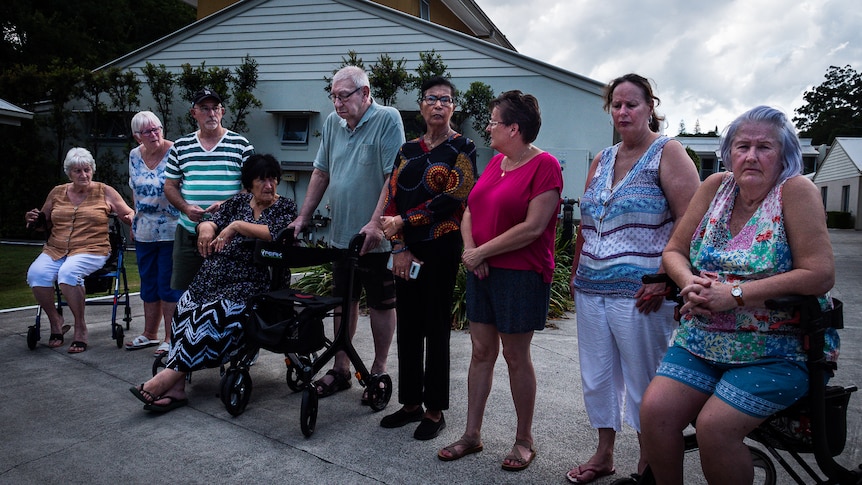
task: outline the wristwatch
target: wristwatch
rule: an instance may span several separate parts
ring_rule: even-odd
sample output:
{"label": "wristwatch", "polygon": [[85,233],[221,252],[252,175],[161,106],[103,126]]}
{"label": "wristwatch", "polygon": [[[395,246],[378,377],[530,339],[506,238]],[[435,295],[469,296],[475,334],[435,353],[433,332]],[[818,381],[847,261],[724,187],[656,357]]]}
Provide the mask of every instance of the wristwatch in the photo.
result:
{"label": "wristwatch", "polygon": [[743,293],[741,286],[737,283],[733,284],[730,294],[736,299],[738,306],[744,306]]}

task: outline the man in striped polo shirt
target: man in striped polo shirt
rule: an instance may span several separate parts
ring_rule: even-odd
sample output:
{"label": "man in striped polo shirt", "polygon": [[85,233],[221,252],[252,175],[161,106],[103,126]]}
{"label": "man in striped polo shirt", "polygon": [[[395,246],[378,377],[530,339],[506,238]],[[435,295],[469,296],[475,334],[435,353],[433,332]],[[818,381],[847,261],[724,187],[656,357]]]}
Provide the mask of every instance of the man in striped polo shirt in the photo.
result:
{"label": "man in striped polo shirt", "polygon": [[165,172],[166,177],[164,192],[168,200],[181,212],[175,235],[173,254],[173,268],[171,287],[177,290],[185,291],[199,269],[204,259],[212,250],[209,240],[197,237],[196,227],[199,222],[209,219],[222,202],[241,190],[241,166],[255,152],[252,144],[244,137],[223,127],[221,123],[225,111],[219,94],[207,87],[194,94],[191,113],[198,125],[198,131],[177,139],[171,149]]}

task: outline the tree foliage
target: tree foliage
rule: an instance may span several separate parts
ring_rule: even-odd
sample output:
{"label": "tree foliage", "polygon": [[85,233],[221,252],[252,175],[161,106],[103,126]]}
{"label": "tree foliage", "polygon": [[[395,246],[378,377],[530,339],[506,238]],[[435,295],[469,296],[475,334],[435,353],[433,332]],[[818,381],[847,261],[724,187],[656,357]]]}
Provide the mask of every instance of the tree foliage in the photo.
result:
{"label": "tree foliage", "polygon": [[[349,50],[347,58],[342,57],[342,63],[330,72],[333,76],[341,69],[348,66],[355,66],[365,70],[365,66],[363,61],[354,50]],[[332,88],[332,77],[324,76],[323,78],[326,83],[324,90],[328,93],[330,93]]]}
{"label": "tree foliage", "polygon": [[836,136],[862,136],[862,76],[849,65],[842,67],[830,66],[825,75],[825,81],[818,86],[806,91],[803,96],[805,104],[796,110],[796,115],[793,119],[802,136],[812,138],[812,145],[831,144]]}
{"label": "tree foliage", "polygon": [[[424,81],[436,76],[442,76],[447,78],[451,78],[451,73],[447,72],[448,67],[444,62],[442,56],[433,49],[429,51],[419,52],[419,66],[415,69],[416,75],[411,76],[410,82],[411,87],[419,91]],[[457,97],[459,93],[452,93]]]}
{"label": "tree foliage", "polygon": [[229,105],[229,111],[231,114],[232,124],[228,127],[235,132],[244,132],[248,129],[246,119],[253,109],[259,109],[263,103],[254,96],[253,91],[257,87],[258,79],[258,62],[247,54],[239,66],[236,67],[231,82],[233,89],[232,99]]}
{"label": "tree foliage", "polygon": [[144,75],[151,94],[156,103],[156,111],[162,121],[164,133],[170,133],[174,89],[176,80],[174,74],[168,70],[164,64],[154,65],[148,61],[142,71]]}
{"label": "tree foliage", "polygon": [[88,69],[94,69],[111,60],[119,57],[195,21],[196,9],[182,0],[38,0],[3,0],[3,6],[0,10],[0,26],[4,35],[0,44],[0,71],[5,71],[17,65],[47,66],[56,61],[68,62],[73,65]]}
{"label": "tree foliage", "polygon": [[403,58],[395,62],[389,55],[384,53],[379,56],[377,62],[370,67],[369,79],[372,89],[372,94],[375,99],[388,106],[394,105],[397,100],[397,94],[399,90],[406,90],[409,86],[410,76],[405,67],[407,61]]}
{"label": "tree foliage", "polygon": [[488,85],[482,82],[476,81],[471,83],[467,91],[465,91],[461,105],[461,111],[463,118],[467,118],[471,119],[471,125],[474,130],[481,135],[486,145],[490,143],[490,134],[485,130],[489,116],[489,105],[495,96],[493,89]]}

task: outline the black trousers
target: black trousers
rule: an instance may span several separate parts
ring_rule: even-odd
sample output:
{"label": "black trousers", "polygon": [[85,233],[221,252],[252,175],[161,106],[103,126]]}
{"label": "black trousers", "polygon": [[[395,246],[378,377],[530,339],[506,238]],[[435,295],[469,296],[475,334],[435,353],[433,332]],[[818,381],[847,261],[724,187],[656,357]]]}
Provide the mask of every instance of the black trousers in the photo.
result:
{"label": "black trousers", "polygon": [[396,279],[397,342],[399,363],[398,399],[401,404],[408,405],[424,404],[427,409],[444,410],[449,408],[450,347],[451,315],[454,287],[463,245],[459,232],[453,232],[434,240],[408,245],[414,257],[424,263],[416,280]]}

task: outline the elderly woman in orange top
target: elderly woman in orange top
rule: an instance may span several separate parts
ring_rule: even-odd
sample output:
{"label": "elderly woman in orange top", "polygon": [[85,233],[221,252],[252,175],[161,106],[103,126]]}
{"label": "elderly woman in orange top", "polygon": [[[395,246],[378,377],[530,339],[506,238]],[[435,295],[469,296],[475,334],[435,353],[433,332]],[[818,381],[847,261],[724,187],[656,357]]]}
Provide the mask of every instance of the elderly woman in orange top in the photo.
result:
{"label": "elderly woman in orange top", "polygon": [[58,282],[63,295],[73,315],[75,324],[73,341],[68,349],[69,354],[86,351],[88,339],[86,323],[84,318],[85,300],[84,277],[104,266],[111,252],[108,231],[108,215],[115,212],[123,222],[130,224],[134,215],[133,211],[114,188],[92,180],[96,162],[88,150],[76,147],[69,150],[64,161],[64,170],[71,182],[57,186],[49,194],[41,209],[32,209],[25,214],[25,220],[30,226],[44,221],[50,234],[42,252],[31,265],[27,274],[27,280],[38,303],[49,319],[51,330],[48,345],[53,348],[63,346],[65,333],[70,328],[54,305],[54,281]]}

